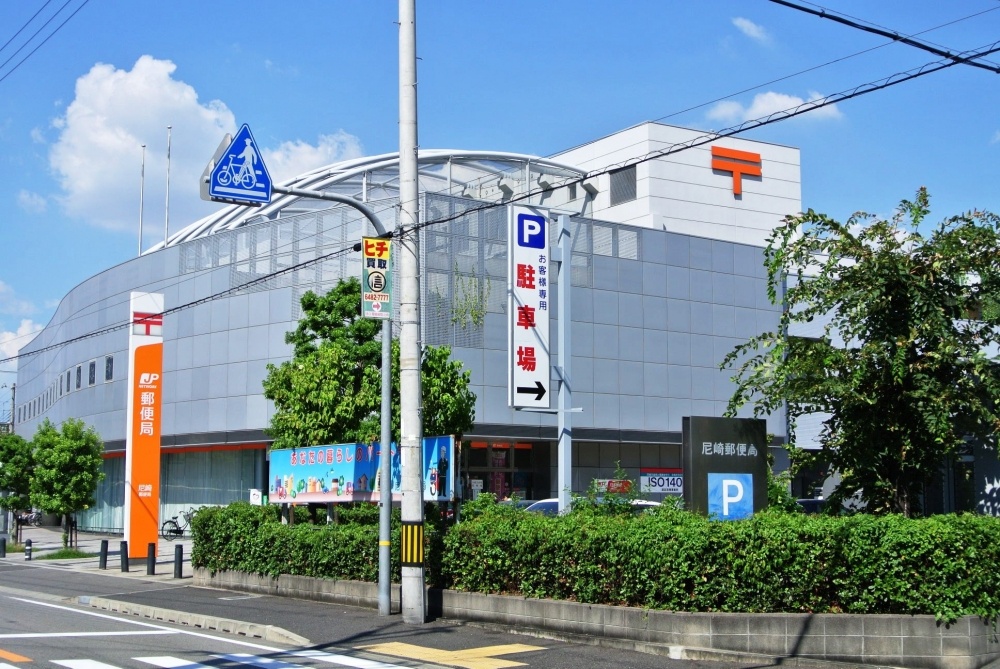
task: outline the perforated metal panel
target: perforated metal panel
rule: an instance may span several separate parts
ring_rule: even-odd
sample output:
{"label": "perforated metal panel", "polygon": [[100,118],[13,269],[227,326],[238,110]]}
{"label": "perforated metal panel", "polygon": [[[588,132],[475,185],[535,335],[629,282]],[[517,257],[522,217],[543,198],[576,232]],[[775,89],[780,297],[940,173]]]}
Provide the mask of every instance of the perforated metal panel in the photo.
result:
{"label": "perforated metal panel", "polygon": [[637,196],[637,183],[636,166],[633,165],[610,173],[610,204],[613,206],[623,203],[635,200]]}

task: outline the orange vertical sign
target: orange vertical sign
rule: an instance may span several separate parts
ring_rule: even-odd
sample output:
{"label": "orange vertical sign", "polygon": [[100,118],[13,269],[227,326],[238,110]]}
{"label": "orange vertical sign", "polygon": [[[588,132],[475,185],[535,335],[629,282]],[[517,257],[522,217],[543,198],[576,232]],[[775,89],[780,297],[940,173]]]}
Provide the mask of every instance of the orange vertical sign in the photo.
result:
{"label": "orange vertical sign", "polygon": [[148,544],[158,544],[160,492],[162,382],[163,378],[162,309],[162,295],[143,293],[132,293],[132,329],[130,334],[129,387],[126,444],[126,490],[124,528],[130,558],[141,558],[147,555]]}
{"label": "orange vertical sign", "polygon": [[737,196],[742,195],[742,176],[762,176],[760,154],[715,146],[711,146],[712,159],[711,166],[713,170],[718,170],[732,173],[733,183],[733,194]]}

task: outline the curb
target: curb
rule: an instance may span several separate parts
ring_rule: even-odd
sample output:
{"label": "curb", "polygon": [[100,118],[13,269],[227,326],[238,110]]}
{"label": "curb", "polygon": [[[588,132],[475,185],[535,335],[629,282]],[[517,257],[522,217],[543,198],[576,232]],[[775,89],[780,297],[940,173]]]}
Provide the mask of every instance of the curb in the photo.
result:
{"label": "curb", "polygon": [[148,619],[225,633],[295,646],[308,646],[312,643],[307,639],[282,628],[271,625],[262,625],[212,616],[175,611],[161,608],[118,601],[95,596],[80,596],[75,598],[78,604],[112,612],[133,615]]}
{"label": "curb", "polygon": [[[467,621],[442,617],[450,623],[487,629],[512,634],[636,652],[666,657],[676,660],[730,662],[760,666],[778,666],[796,669],[849,669],[859,667],[856,663],[814,658],[775,656],[737,651],[730,651],[598,636],[584,635],[533,628],[476,621]],[[864,669],[906,669],[893,665],[865,664]]]}

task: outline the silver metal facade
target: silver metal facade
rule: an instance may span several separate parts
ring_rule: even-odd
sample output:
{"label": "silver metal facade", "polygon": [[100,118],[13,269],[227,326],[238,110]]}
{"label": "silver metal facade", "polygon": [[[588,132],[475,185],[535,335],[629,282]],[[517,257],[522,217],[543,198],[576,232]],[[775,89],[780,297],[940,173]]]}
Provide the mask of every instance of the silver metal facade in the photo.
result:
{"label": "silver metal facade", "polygon": [[[299,299],[306,290],[327,291],[342,277],[360,274],[360,256],[347,250],[371,229],[357,211],[341,206],[321,210],[289,207],[230,227],[201,225],[164,247],[109,269],[77,286],[63,299],[50,323],[22,353],[18,374],[17,432],[29,439],[42,419],[80,418],[97,429],[111,452],[125,449],[128,297],[134,289],[165,294],[164,349],[163,446],[170,449],[262,443],[273,409],[261,392],[268,364],[279,364],[291,355],[284,338],[299,319]],[[610,475],[619,460],[637,478],[639,466],[677,466],[682,417],[692,415],[721,415],[732,391],[729,372],[719,371],[719,362],[740,341],[777,325],[778,309],[767,300],[761,247],[577,217],[572,219],[572,325],[574,405],[584,410],[574,418],[574,488],[583,489],[591,478]],[[483,200],[450,196],[442,192],[424,192],[421,211],[423,343],[450,346],[469,371],[477,399],[474,437],[555,440],[555,416],[514,411],[507,406],[507,215],[505,206],[487,207]],[[369,203],[391,229],[395,225],[395,197]],[[530,188],[536,177],[528,167],[500,179],[521,190]],[[783,416],[771,416],[767,428],[780,439],[786,434]],[[113,357],[113,379],[104,381],[104,360]],[[89,361],[98,363],[95,384],[88,383]],[[83,373],[81,389],[74,387],[78,365]],[[68,372],[73,388],[65,389]]]}

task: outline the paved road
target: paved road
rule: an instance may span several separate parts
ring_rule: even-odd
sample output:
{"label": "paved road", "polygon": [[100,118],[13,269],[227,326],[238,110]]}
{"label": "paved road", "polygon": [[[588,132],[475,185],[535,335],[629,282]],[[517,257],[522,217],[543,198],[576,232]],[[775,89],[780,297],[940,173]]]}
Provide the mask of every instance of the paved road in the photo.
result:
{"label": "paved road", "polygon": [[[189,546],[185,545],[184,579],[172,578],[172,544],[162,542],[155,576],[147,576],[144,564],[122,574],[116,552],[109,556],[107,570],[99,570],[97,557],[71,561],[49,561],[40,558],[62,545],[58,532],[33,527],[24,534],[36,544],[33,561],[12,553],[0,561],[0,663],[5,664],[4,651],[32,659],[34,651],[42,664],[68,659],[88,660],[83,664],[63,665],[71,669],[101,669],[150,666],[149,657],[165,658],[158,666],[225,667],[243,664],[269,669],[292,669],[329,664],[374,669],[426,666],[483,669],[524,666],[540,669],[580,669],[590,667],[613,667],[620,669],[717,669],[775,666],[768,663],[670,659],[662,656],[535,635],[531,631],[475,626],[448,620],[434,620],[422,625],[406,625],[399,615],[380,617],[375,610],[279,597],[257,595],[191,586]],[[4,637],[10,627],[23,624],[13,612],[26,605],[26,600],[43,602],[32,607],[58,606],[105,617],[99,620],[143,622],[178,634],[136,636],[131,643],[90,643],[85,647],[56,646],[57,653],[43,653]],[[225,619],[275,627],[279,633],[267,640],[233,636],[227,638],[260,647],[241,651],[218,651],[214,640],[193,654],[181,634],[205,634],[214,639],[223,634],[113,612],[131,606],[159,612],[184,612],[200,616],[199,620]],[[99,547],[102,537],[81,536],[81,549],[88,550]],[[43,634],[53,630],[43,618],[35,632]],[[238,652],[245,652],[270,661],[235,657]],[[23,663],[9,662],[15,668],[22,669]],[[80,603],[106,607],[103,611]],[[117,549],[117,537],[108,542]]]}

